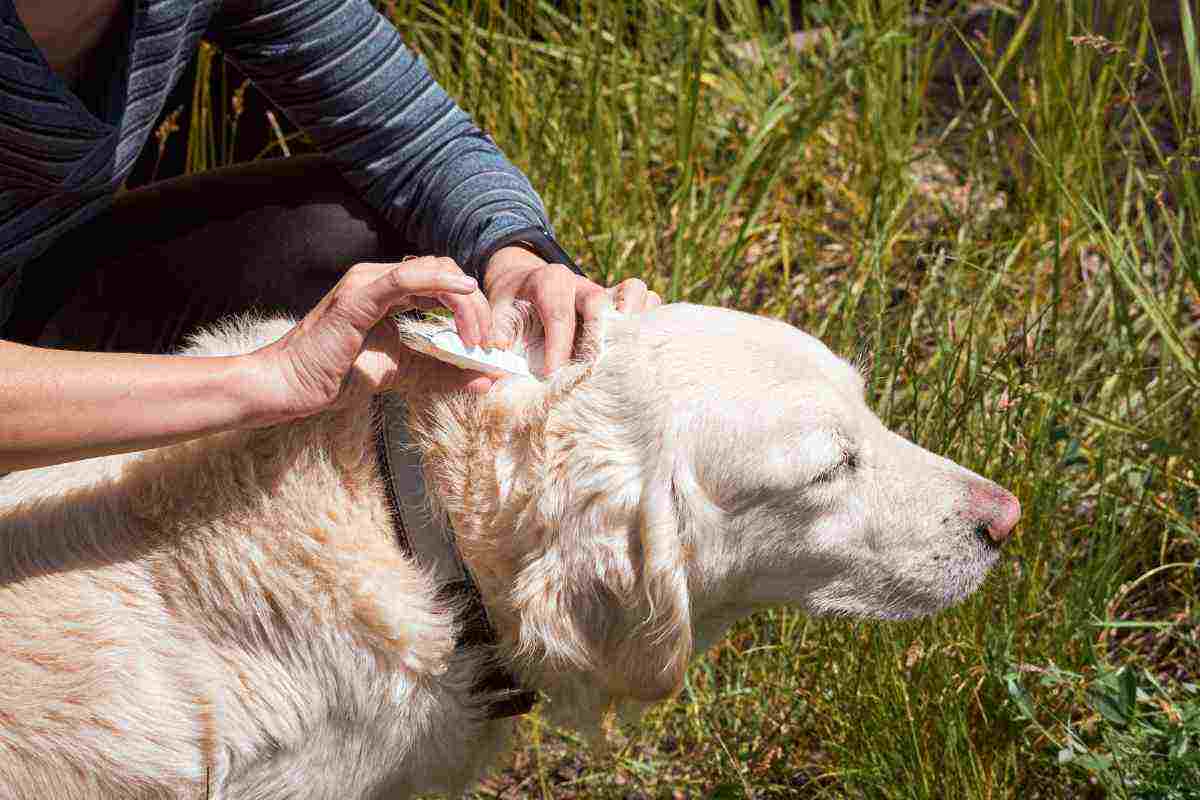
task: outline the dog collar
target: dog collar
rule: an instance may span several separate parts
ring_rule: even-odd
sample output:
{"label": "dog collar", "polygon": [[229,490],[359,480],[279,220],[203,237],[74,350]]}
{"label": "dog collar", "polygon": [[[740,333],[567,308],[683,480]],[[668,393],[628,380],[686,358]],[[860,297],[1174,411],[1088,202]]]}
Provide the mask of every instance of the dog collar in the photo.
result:
{"label": "dog collar", "polygon": [[[459,649],[486,647],[494,653],[498,638],[489,618],[479,590],[455,545],[452,530],[435,524],[428,510],[419,453],[412,446],[403,403],[396,397],[386,402],[377,397],[375,403],[379,422],[376,435],[377,460],[388,501],[389,511],[397,544],[403,553],[431,571],[440,586],[439,597],[456,600],[462,609],[461,627],[456,645]],[[494,720],[527,714],[536,702],[537,692],[523,688],[511,673],[490,658],[472,688],[484,710],[486,718]]]}

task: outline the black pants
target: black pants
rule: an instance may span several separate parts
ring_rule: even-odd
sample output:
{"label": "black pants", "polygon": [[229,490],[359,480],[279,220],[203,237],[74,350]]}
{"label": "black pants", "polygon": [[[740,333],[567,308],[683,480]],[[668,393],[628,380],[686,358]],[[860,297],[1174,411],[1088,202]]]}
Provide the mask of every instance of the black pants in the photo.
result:
{"label": "black pants", "polygon": [[47,253],[25,268],[13,313],[0,338],[62,349],[121,352],[164,353],[176,349],[187,333],[231,314],[251,310],[288,313],[298,317],[308,312],[349,267],[363,261],[396,261],[416,251],[360,200],[331,163],[318,155],[241,165],[166,181],[120,195],[108,212],[59,240]]}

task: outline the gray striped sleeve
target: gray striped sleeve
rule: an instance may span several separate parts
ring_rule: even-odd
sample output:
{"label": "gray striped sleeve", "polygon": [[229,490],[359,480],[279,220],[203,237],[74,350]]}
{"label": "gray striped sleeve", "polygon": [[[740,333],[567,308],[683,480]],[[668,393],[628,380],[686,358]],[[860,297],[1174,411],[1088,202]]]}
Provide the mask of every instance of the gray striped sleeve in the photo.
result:
{"label": "gray striped sleeve", "polygon": [[482,279],[482,263],[499,242],[531,228],[553,236],[543,204],[528,180],[435,82],[421,60],[402,43],[396,29],[364,0],[227,0],[208,35],[228,52],[248,76],[337,162],[348,179],[406,238],[429,253],[451,256],[466,270]]}

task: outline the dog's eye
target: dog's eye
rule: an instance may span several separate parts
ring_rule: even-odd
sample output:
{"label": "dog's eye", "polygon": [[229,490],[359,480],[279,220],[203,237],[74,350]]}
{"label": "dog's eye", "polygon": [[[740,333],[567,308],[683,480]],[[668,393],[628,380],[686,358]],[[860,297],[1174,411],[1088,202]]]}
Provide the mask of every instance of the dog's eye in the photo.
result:
{"label": "dog's eye", "polygon": [[858,469],[859,464],[858,455],[854,451],[847,449],[843,451],[841,459],[835,464],[828,468],[823,470],[811,480],[813,484],[828,483],[844,472],[851,473]]}

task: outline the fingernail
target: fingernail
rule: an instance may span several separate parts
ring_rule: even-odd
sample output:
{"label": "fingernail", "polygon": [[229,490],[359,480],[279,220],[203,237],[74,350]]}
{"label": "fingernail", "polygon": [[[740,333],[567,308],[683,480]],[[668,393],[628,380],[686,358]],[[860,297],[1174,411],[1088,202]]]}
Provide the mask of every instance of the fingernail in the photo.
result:
{"label": "fingernail", "polygon": [[469,276],[455,276],[452,280],[454,288],[461,289],[465,291],[474,291],[477,287],[477,283],[475,279]]}

